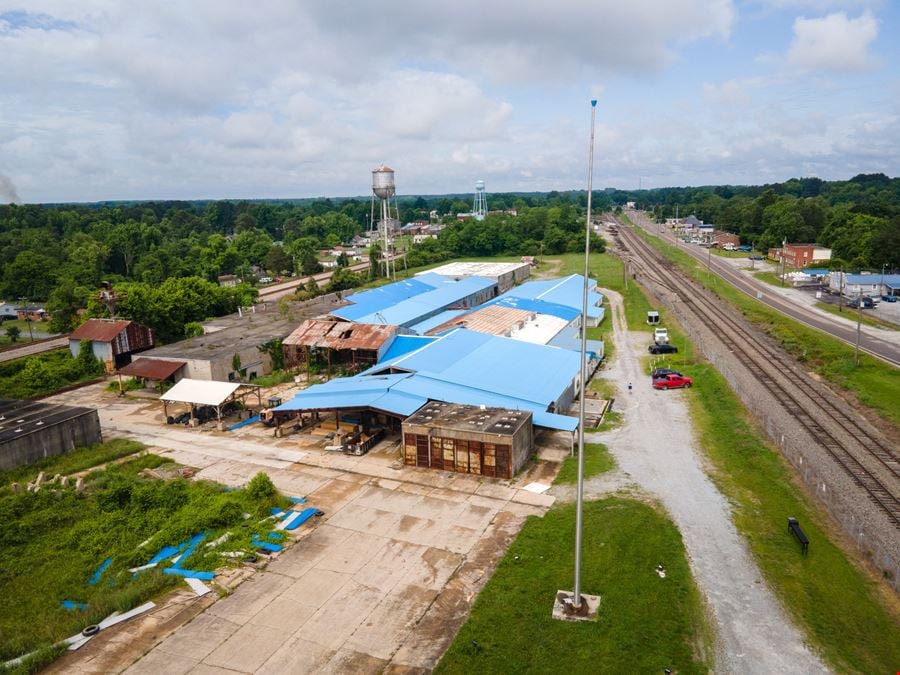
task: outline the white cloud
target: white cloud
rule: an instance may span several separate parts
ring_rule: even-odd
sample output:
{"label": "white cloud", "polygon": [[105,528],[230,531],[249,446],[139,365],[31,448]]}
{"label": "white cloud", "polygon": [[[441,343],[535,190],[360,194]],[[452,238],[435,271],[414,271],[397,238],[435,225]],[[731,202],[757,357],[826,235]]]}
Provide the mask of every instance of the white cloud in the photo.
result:
{"label": "white cloud", "polygon": [[788,64],[805,69],[844,72],[864,70],[874,65],[874,59],[868,52],[868,48],[878,35],[878,22],[868,11],[851,20],[844,12],[837,12],[821,18],[809,19],[802,17],[796,19],[793,26],[794,38],[787,55]]}

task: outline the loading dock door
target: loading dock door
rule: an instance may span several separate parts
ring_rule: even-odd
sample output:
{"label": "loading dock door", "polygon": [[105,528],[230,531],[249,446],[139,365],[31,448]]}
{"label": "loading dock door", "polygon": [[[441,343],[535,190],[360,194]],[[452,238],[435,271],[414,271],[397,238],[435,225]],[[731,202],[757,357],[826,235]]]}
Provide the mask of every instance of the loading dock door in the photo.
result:
{"label": "loading dock door", "polygon": [[418,435],[416,437],[416,460],[417,466],[424,467],[430,466],[429,455],[429,446],[427,437]]}

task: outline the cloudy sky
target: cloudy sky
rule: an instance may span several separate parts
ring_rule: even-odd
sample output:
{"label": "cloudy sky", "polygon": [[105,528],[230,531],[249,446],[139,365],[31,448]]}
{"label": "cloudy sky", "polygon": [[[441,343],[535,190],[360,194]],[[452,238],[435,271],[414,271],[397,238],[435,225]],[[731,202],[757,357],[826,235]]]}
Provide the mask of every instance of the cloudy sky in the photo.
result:
{"label": "cloudy sky", "polygon": [[891,0],[519,0],[515,2],[392,0],[374,3],[309,0],[130,2],[110,0],[0,0],[0,201],[38,202],[119,199],[261,198],[366,195],[372,169],[383,161],[395,169],[400,194],[469,192],[477,178],[486,180],[488,191],[569,189],[585,187],[591,96],[598,98],[595,186],[620,188],[776,181],[799,175],[841,180],[862,172],[900,173],[900,8]]}

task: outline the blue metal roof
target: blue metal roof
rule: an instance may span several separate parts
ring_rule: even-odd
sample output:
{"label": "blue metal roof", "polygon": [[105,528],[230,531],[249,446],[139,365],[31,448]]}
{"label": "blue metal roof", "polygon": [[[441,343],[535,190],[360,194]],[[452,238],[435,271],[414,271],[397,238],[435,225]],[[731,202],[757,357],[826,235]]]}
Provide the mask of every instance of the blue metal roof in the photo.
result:
{"label": "blue metal roof", "polygon": [[[352,321],[358,321],[360,317],[372,315],[381,310],[392,306],[409,298],[433,290],[436,285],[426,278],[417,277],[356,293],[346,297],[352,305],[333,310],[331,314]],[[368,323],[387,323],[375,320]]]}
{"label": "blue metal roof", "polygon": [[436,340],[419,350],[392,360],[383,360],[367,373],[383,372],[390,367],[423,374],[445,383],[456,384],[540,404],[545,408],[557,399],[573,380],[579,371],[580,355],[575,352],[462,329],[456,329],[441,336]]}
{"label": "blue metal roof", "polygon": [[[441,285],[437,287],[430,287],[425,291],[386,306],[380,307],[370,313],[361,313],[355,306],[341,308],[331,313],[361,323],[371,323],[403,326],[407,327],[418,323],[439,313],[450,306],[456,304],[473,295],[497,285],[495,281],[479,277],[466,277],[458,281],[436,275],[429,275],[442,279]],[[353,301],[356,296],[350,296],[349,300]],[[364,305],[372,307],[368,301]]]}
{"label": "blue metal roof", "polygon": [[[882,275],[877,273],[870,274],[847,274],[845,280],[845,284],[856,285],[878,285],[882,283]],[[885,274],[883,277],[884,284],[894,287],[900,284],[900,274]]]}
{"label": "blue metal roof", "polygon": [[[572,431],[577,427],[577,419],[547,412],[550,403],[555,402],[572,382],[579,371],[579,353],[455,328],[439,338],[413,338],[427,345],[421,349],[386,361],[360,375],[311,386],[275,409],[285,411],[337,408],[371,408],[406,417],[430,400],[528,410],[534,413],[533,422],[539,426]],[[378,373],[391,367],[415,372],[382,375]],[[401,335],[397,340],[411,337]]]}
{"label": "blue metal roof", "polygon": [[[574,274],[561,279],[526,282],[507,291],[504,296],[538,300],[557,304],[574,309],[580,314],[583,302],[584,276]],[[597,306],[602,303],[603,296],[595,291],[596,281],[589,279],[588,316],[594,318],[602,318],[603,314],[602,308]]]}
{"label": "blue metal roof", "polygon": [[437,338],[426,336],[414,336],[405,335],[401,336],[397,336],[387,351],[382,357],[381,362],[394,359],[424,346]]}
{"label": "blue metal roof", "polygon": [[421,335],[425,333],[429,330],[439,325],[456,317],[471,311],[470,309],[460,309],[456,310],[446,310],[421,322],[408,327],[413,331]]}
{"label": "blue metal roof", "polygon": [[[581,341],[580,330],[568,328],[563,330],[547,343],[548,345],[564,349],[580,352],[581,348]],[[588,339],[586,346],[586,350],[589,358],[603,357],[603,345],[602,341]]]}
{"label": "blue metal roof", "polygon": [[540,313],[554,316],[570,322],[580,315],[580,311],[560,304],[539,300],[517,297],[504,294],[483,304],[481,307],[486,307],[492,305],[496,305]]}

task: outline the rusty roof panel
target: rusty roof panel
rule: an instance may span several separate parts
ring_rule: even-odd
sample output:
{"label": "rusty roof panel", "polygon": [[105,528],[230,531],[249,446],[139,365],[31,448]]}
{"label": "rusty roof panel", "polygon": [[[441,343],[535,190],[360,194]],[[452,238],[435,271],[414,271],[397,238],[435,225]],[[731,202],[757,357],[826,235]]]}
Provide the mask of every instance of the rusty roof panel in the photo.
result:
{"label": "rusty roof panel", "polygon": [[69,339],[83,340],[85,339],[100,342],[111,342],[122,332],[127,328],[131,321],[125,320],[89,319],[69,335]]}
{"label": "rusty roof panel", "polygon": [[185,365],[185,361],[174,361],[150,358],[140,358],[122,368],[118,369],[119,374],[136,377],[158,380],[164,380],[171,376],[180,368]]}
{"label": "rusty roof panel", "polygon": [[462,327],[480,333],[503,336],[509,336],[513,329],[521,326],[534,316],[534,312],[495,305],[491,305],[484,308],[475,310],[452,319],[427,331],[426,335],[437,335],[451,328]]}
{"label": "rusty roof panel", "polygon": [[337,349],[354,349],[377,350],[398,331],[398,327],[378,324],[360,324],[349,322],[344,322],[309,320],[304,322],[284,340],[284,344],[293,345]]}

